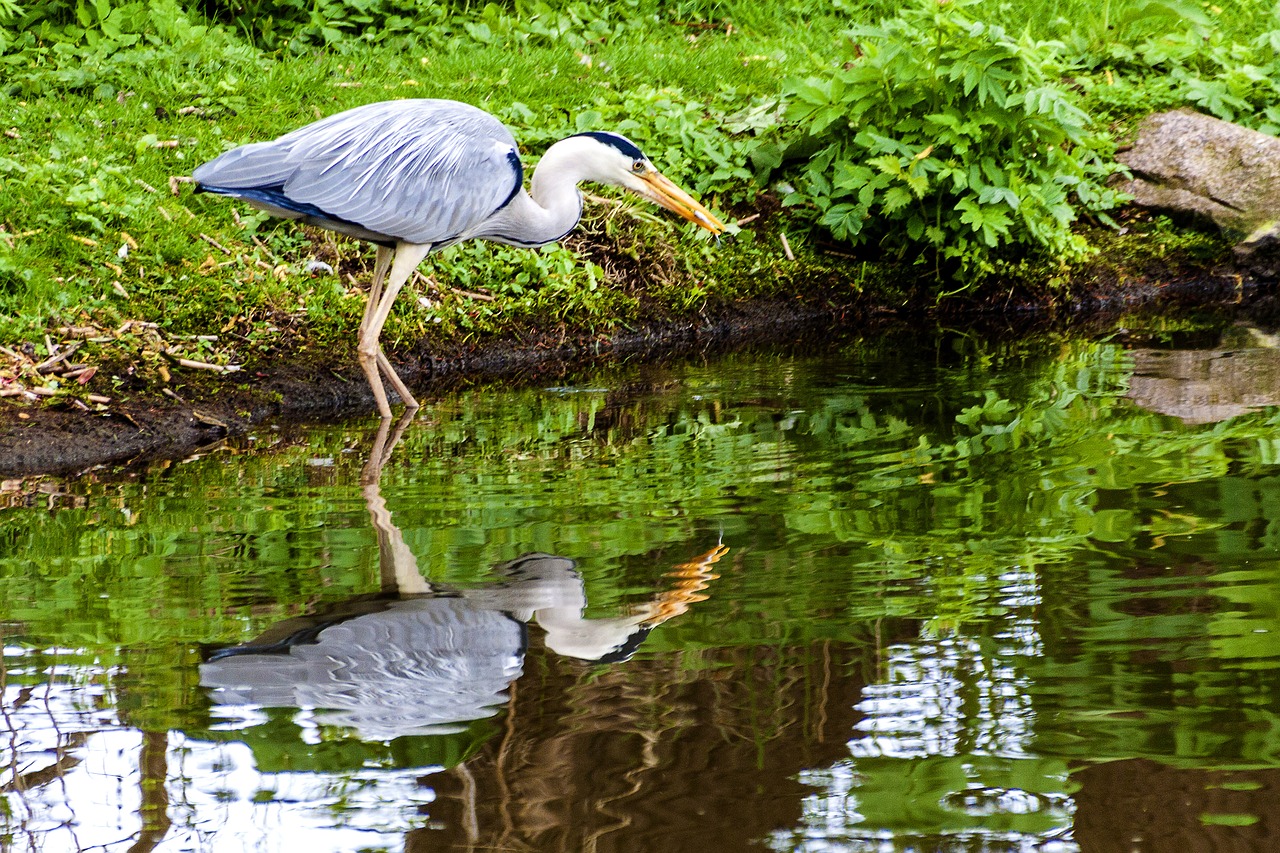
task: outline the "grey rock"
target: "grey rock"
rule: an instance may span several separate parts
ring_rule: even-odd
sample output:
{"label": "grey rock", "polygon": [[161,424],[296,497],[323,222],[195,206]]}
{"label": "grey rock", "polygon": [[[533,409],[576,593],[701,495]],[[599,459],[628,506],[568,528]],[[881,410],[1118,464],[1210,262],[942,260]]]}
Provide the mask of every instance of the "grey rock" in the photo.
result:
{"label": "grey rock", "polygon": [[1240,254],[1251,254],[1260,249],[1273,250],[1280,241],[1280,139],[1186,109],[1153,114],[1144,120],[1133,145],[1119,154],[1117,159],[1129,168],[1134,178],[1119,185],[1139,205],[1160,212],[1213,224],[1226,233],[1242,238],[1236,249]]}

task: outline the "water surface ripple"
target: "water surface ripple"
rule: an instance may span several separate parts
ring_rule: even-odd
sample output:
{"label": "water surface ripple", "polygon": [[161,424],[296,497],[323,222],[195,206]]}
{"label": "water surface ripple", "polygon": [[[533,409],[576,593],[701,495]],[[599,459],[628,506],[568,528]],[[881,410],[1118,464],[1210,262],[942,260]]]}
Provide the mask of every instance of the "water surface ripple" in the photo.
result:
{"label": "water surface ripple", "polygon": [[0,850],[424,850],[1135,851],[1280,849],[1280,413],[1261,379],[1280,364],[1265,330],[1227,326],[1086,339],[1055,335],[1002,344],[952,332],[856,341],[823,355],[736,355],[708,363],[615,370],[546,388],[474,390],[428,404],[398,439],[367,421],[338,426],[276,427],[167,465],[0,483],[0,625],[4,633]]}

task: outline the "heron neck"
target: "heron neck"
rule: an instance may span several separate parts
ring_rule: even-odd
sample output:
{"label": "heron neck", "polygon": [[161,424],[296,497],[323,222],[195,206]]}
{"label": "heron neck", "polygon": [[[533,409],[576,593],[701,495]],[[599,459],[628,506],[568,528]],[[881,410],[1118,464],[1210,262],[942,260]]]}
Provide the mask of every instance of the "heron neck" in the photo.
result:
{"label": "heron neck", "polygon": [[576,186],[582,180],[600,180],[604,170],[596,163],[598,144],[580,137],[569,137],[554,144],[547,150],[533,172],[529,192],[519,191],[509,204],[486,224],[486,233],[477,236],[521,246],[535,246],[554,242],[563,237],[577,225],[582,213],[582,196]]}
{"label": "heron neck", "polygon": [[555,193],[538,198],[523,190],[519,191],[505,208],[486,223],[485,233],[477,235],[495,241],[525,247],[534,247],[555,242],[570,232],[580,219],[582,200],[575,186],[570,185],[566,188],[557,188]]}
{"label": "heron neck", "polygon": [[554,144],[548,148],[534,170],[530,184],[530,200],[544,212],[540,215],[547,232],[555,233],[550,239],[557,239],[575,227],[581,216],[582,196],[577,186],[580,181],[597,179],[592,163],[593,148],[597,146],[579,137],[569,137]]}

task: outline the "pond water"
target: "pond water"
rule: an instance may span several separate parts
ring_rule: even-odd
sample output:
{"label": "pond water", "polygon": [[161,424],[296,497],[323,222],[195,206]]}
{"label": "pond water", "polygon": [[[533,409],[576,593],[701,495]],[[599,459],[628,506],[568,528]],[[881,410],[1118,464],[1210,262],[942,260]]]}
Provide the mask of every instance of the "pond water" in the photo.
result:
{"label": "pond water", "polygon": [[0,485],[0,625],[4,638],[0,740],[0,850],[1099,851],[1280,850],[1280,450],[1280,348],[1264,330],[1224,323],[1145,328],[1086,338],[1053,333],[1009,343],[958,332],[891,334],[836,344],[821,354],[734,355],[703,363],[623,368],[550,387],[480,389],[430,402],[398,437],[367,419],[334,426],[276,426],[176,463]]}

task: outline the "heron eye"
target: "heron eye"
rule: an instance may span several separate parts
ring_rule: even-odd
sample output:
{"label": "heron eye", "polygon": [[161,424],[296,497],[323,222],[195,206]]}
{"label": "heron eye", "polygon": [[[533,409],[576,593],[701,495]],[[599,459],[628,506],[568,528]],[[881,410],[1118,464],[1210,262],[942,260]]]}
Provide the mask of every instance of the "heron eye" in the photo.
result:
{"label": "heron eye", "polygon": [[632,165],[632,171],[637,174],[645,173],[645,161],[637,159]]}

